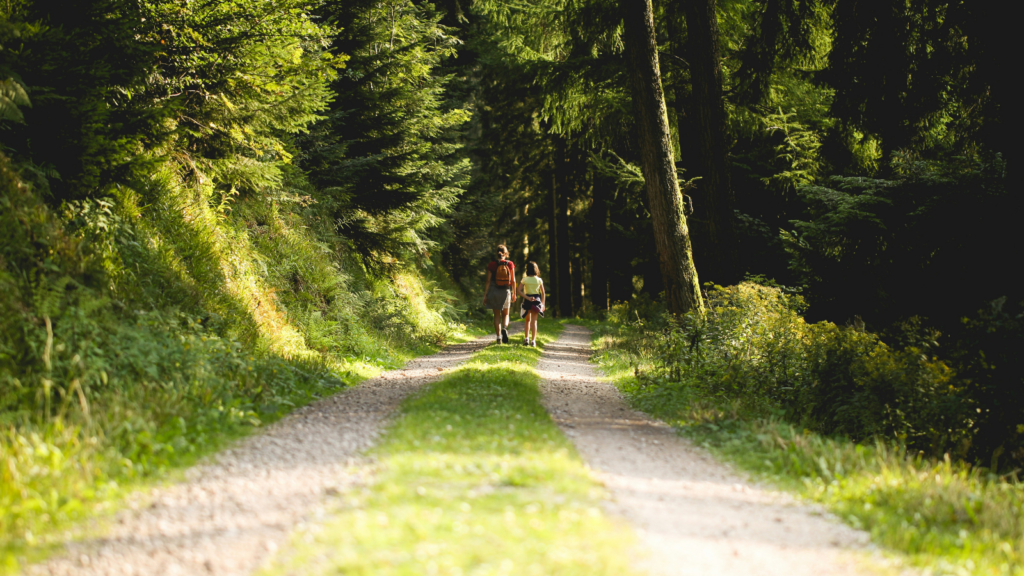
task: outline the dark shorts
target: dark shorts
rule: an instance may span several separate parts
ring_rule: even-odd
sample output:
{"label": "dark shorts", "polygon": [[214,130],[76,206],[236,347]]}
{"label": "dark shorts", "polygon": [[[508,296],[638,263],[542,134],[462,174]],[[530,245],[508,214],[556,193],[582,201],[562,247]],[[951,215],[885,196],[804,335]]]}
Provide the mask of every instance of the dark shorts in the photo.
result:
{"label": "dark shorts", "polygon": [[[521,317],[525,317],[530,312],[537,312],[540,316],[544,316],[544,306],[540,294],[527,294],[521,305]],[[531,300],[531,298],[536,298],[536,300]]]}

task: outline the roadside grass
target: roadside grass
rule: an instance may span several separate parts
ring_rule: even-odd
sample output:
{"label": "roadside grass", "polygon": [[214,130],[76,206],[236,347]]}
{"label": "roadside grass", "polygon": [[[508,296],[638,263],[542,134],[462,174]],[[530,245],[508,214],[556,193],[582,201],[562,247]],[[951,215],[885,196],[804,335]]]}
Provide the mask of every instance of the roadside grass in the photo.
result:
{"label": "roadside grass", "polygon": [[[444,574],[451,575],[548,574],[629,575],[627,563],[630,532],[605,518],[598,505],[603,491],[590,477],[584,464],[541,406],[537,375],[532,369],[542,350],[515,345],[489,346],[451,374],[405,402],[398,418],[372,454],[377,460],[374,484],[337,499],[327,520],[295,535],[292,545],[262,574]],[[555,321],[542,321],[539,345],[551,344],[563,327]]]}
{"label": "roadside grass", "polygon": [[[12,574],[59,551],[65,543],[104,528],[104,523],[125,505],[132,494],[146,493],[156,487],[177,482],[189,466],[303,406],[400,366],[415,357],[436,352],[441,347],[423,341],[409,347],[389,346],[386,354],[353,356],[336,359],[328,365],[285,359],[271,355],[258,358],[243,350],[220,350],[218,354],[205,355],[198,341],[186,338],[162,343],[165,353],[181,346],[179,362],[190,369],[166,378],[164,389],[126,388],[119,396],[94,403],[91,420],[78,422],[70,418],[56,418],[36,424],[29,430],[13,426],[0,430],[0,503],[0,575]],[[462,332],[449,335],[449,343],[467,342],[487,332],[474,326],[464,326]],[[230,386],[218,385],[211,380],[231,380]],[[266,393],[252,393],[262,385]],[[169,385],[180,378],[181,386]]]}
{"label": "roadside grass", "polygon": [[[208,389],[201,378],[190,387],[115,398],[95,411],[91,422],[76,424],[63,419],[53,419],[28,432],[14,428],[0,431],[0,455],[7,465],[0,472],[0,527],[5,528],[0,539],[0,574],[15,574],[20,568],[45,558],[87,531],[102,530],[105,521],[124,506],[130,494],[145,493],[158,486],[179,481],[185,469],[205,457],[275,421],[295,409],[398,366],[417,355],[430,353],[438,348],[424,344],[415,350],[391,349],[386,359],[368,358],[336,363],[332,368],[307,366],[275,358],[226,358],[239,361],[240,371],[256,373],[250,378],[279,387],[273,396],[247,397],[240,373],[231,392],[211,398],[201,397]],[[275,378],[263,380],[271,371],[279,372]],[[214,377],[228,377],[219,369]],[[189,359],[199,362],[201,357],[190,355]]]}
{"label": "roadside grass", "polygon": [[593,324],[595,358],[603,373],[621,389],[633,406],[673,425],[684,435],[758,478],[823,505],[850,525],[868,531],[874,541],[895,554],[893,561],[921,568],[936,576],[951,575],[1024,576],[1024,486],[1014,477],[996,477],[962,463],[925,459],[884,443],[859,444],[798,429],[776,417],[751,416],[742,405],[723,403],[697,396],[683,387],[657,389],[640,385],[635,372],[653,366],[654,359],[646,352],[643,335],[630,326]]}

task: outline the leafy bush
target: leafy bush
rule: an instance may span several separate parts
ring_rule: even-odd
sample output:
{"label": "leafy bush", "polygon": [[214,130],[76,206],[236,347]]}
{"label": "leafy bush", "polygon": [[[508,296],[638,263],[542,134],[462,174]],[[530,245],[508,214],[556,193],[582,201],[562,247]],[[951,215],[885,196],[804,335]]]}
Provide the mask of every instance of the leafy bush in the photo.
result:
{"label": "leafy bush", "polygon": [[988,464],[993,469],[1024,469],[1024,354],[1024,303],[1009,305],[1004,297],[992,302],[973,317],[963,319],[963,328],[955,333],[950,354],[958,374],[965,399],[974,409],[971,443],[969,452],[974,459]]}
{"label": "leafy bush", "polygon": [[653,340],[653,368],[643,374],[642,382],[663,394],[671,390],[720,403],[741,402],[744,409],[760,414],[781,413],[791,421],[814,431],[845,435],[857,441],[881,436],[930,453],[964,449],[969,439],[970,419],[952,370],[921,346],[892,348],[858,326],[843,327],[827,322],[807,323],[800,314],[805,304],[800,296],[775,288],[747,282],[731,287],[710,290],[706,317],[691,315],[673,324],[661,337]]}

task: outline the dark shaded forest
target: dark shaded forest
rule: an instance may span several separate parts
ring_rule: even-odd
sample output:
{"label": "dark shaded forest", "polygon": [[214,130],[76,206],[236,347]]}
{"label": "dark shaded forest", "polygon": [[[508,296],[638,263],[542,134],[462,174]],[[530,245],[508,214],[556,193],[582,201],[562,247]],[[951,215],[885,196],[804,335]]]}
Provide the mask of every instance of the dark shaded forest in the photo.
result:
{"label": "dark shaded forest", "polygon": [[200,453],[220,432],[268,421],[428,346],[442,345],[474,318],[485,266],[497,243],[508,244],[513,262],[538,262],[554,316],[633,321],[658,335],[652,387],[690,382],[710,398],[736,399],[815,431],[866,441],[877,437],[939,459],[945,455],[1004,474],[1024,467],[1024,294],[1016,279],[1020,107],[1010,102],[1012,39],[1009,20],[993,0],[870,0],[575,0],[448,0],[434,4],[414,0],[10,0],[0,8],[0,361],[1,527],[16,550],[56,518],[75,518],[81,504],[123,478],[142,477]]}

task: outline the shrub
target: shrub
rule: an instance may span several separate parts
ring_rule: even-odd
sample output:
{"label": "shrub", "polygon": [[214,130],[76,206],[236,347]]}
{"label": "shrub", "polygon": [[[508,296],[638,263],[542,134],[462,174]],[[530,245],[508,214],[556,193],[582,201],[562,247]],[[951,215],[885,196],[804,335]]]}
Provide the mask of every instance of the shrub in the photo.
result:
{"label": "shrub", "polygon": [[743,409],[760,414],[783,413],[789,420],[814,431],[844,435],[858,441],[881,436],[932,453],[966,447],[969,425],[966,407],[955,384],[953,370],[917,345],[895,350],[858,326],[842,327],[829,322],[807,323],[800,314],[805,304],[800,296],[776,288],[746,282],[728,288],[714,287],[708,294],[708,310],[705,316],[690,315],[673,323],[662,338],[654,339],[655,368],[642,376],[648,387],[685,389],[685,393],[701,398],[742,403]]}
{"label": "shrub", "polygon": [[1004,297],[992,302],[972,318],[963,318],[963,328],[955,333],[950,355],[959,375],[964,401],[973,409],[971,442],[969,452],[973,458],[987,464],[993,469],[1024,469],[1024,354],[1024,303],[1009,305]]}

